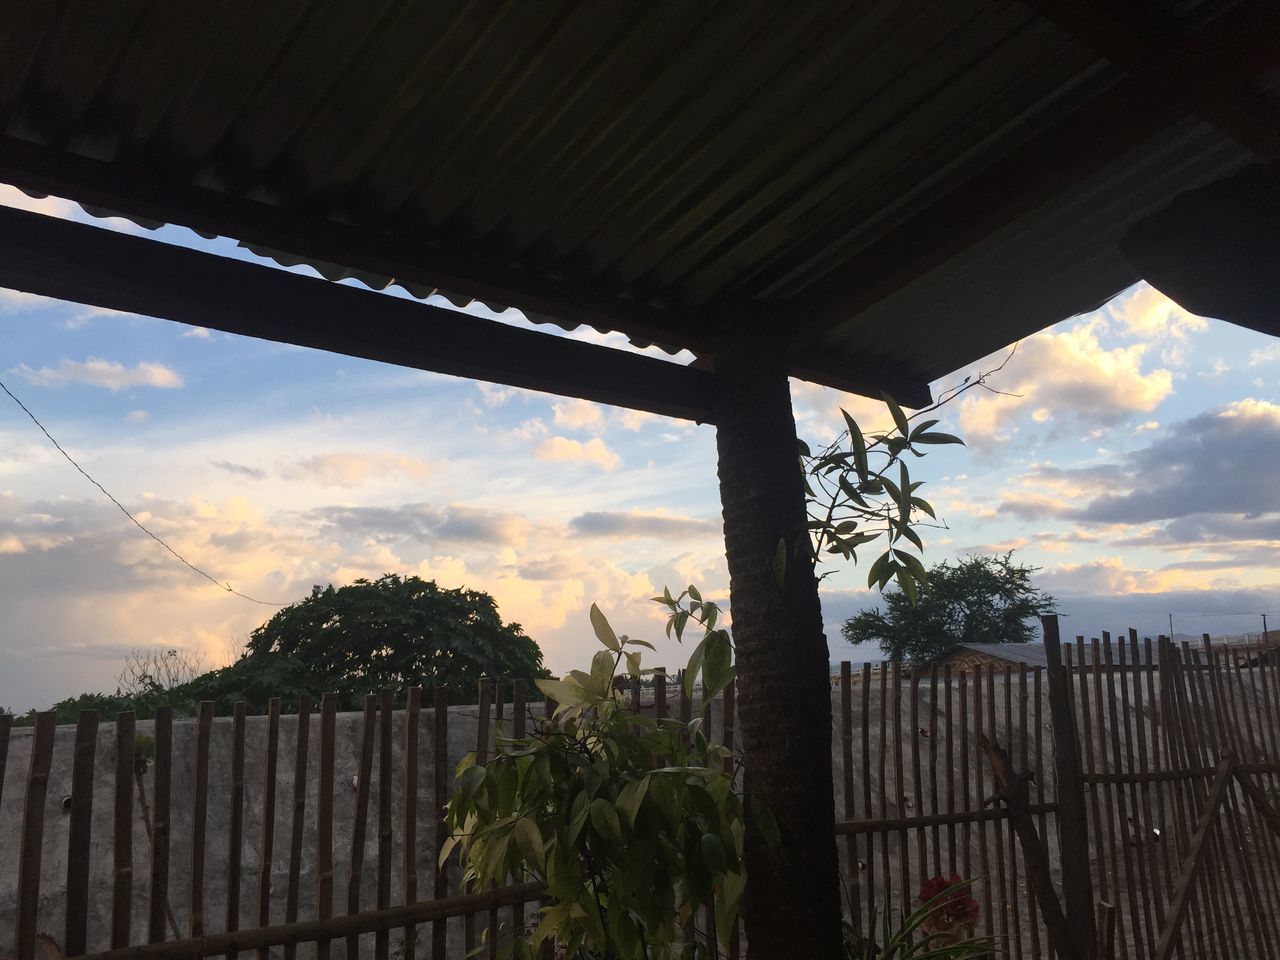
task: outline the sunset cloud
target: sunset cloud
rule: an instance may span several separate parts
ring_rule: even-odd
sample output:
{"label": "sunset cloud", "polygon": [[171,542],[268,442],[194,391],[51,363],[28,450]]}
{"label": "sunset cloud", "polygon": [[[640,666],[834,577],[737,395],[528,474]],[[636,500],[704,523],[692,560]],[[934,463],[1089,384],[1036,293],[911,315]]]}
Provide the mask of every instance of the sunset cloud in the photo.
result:
{"label": "sunset cloud", "polygon": [[28,383],[37,386],[58,388],[73,384],[82,384],[114,391],[138,387],[173,389],[183,387],[184,381],[178,373],[166,365],[152,362],[141,362],[132,367],[116,362],[95,358],[91,358],[83,362],[64,360],[55,367],[31,368],[24,364],[15,368],[15,372]]}
{"label": "sunset cloud", "polygon": [[541,460],[553,462],[573,462],[593,464],[608,472],[616,470],[621,462],[621,458],[598,437],[583,442],[560,436],[553,436],[541,443],[537,449],[537,457]]}

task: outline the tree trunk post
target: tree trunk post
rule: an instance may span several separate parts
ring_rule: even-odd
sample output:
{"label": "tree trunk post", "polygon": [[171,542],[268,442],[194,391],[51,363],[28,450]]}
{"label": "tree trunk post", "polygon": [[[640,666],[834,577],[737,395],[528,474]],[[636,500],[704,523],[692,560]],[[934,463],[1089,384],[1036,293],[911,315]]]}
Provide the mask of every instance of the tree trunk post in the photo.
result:
{"label": "tree trunk post", "polygon": [[1073,681],[1062,663],[1058,618],[1056,614],[1041,616],[1047,660],[1049,703],[1052,726],[1058,809],[1057,817],[1064,905],[1067,921],[1076,936],[1075,955],[1085,957],[1092,955],[1097,946],[1093,893],[1089,861],[1089,846],[1084,787],[1075,721],[1069,697],[1069,686]]}
{"label": "tree trunk post", "polygon": [[[782,343],[769,325],[756,318],[735,317],[716,353],[718,467],[730,585],[730,602],[737,663],[737,708],[746,760],[744,787],[748,800],[746,855],[748,878],[742,909],[748,948],[755,957],[837,957],[841,947],[841,915],[832,774],[832,729],[828,654],[806,522],[805,496]],[[751,805],[763,801],[776,819],[782,843],[772,850],[752,815]]]}

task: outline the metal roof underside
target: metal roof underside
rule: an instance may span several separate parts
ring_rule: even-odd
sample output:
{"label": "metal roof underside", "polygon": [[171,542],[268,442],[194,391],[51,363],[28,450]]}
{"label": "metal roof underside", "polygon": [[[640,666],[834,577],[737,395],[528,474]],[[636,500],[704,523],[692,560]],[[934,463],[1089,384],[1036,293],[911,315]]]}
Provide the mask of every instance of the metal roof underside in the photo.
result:
{"label": "metal roof underside", "polygon": [[[825,371],[847,362],[927,383],[1052,322],[1093,307],[1139,279],[1115,245],[1128,226],[1184,191],[1224,177],[1255,158],[1251,151],[1193,115],[1164,125],[1085,176],[1075,177],[893,288],[862,298],[831,292],[860,287],[867,254],[914,219],[946,208],[955,192],[1129,78],[1125,71],[1025,3],[982,1],[779,4],[771,0],[658,4],[321,2],[228,0],[218,4],[0,1],[0,132],[7,141],[105,163],[136,182],[189,185],[318,221],[334,222],[478,267],[478,290],[442,289],[393,272],[317,263],[325,277],[356,276],[377,288],[397,281],[417,297],[443,291],[457,304],[476,298],[572,329],[584,314],[521,301],[520,277],[593,305],[589,323],[672,348],[705,348],[708,321],[762,303],[790,326],[835,303],[833,319],[813,332],[806,347]],[[1167,34],[1186,34],[1231,3],[1162,3]],[[305,251],[275,248],[278,261],[316,263]],[[110,209],[151,227],[148,217],[122,203]],[[516,281],[484,288],[487,270]],[[1100,150],[1119,131],[1098,129]]]}

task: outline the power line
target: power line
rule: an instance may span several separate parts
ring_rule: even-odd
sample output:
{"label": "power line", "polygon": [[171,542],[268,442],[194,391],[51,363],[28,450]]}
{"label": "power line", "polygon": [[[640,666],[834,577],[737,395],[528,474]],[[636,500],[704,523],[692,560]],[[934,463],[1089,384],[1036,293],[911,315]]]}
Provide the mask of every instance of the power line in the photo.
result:
{"label": "power line", "polygon": [[96,487],[137,527],[159,544],[181,563],[200,576],[208,580],[222,590],[257,604],[281,608],[287,604],[261,600],[236,590],[228,583],[221,582],[199,567],[190,562],[160,537],[144,525],[100,483],[81,467],[79,463],[64,449],[39,420],[26,406],[1,380],[0,387],[22,410],[41,431],[62,456],[83,476]]}

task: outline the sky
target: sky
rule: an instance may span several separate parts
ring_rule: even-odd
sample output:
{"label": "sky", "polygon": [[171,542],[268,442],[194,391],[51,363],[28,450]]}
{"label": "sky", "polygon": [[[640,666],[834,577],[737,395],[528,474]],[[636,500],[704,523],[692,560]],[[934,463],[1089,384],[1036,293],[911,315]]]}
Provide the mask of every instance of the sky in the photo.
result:
{"label": "sky", "polygon": [[[125,656],[135,648],[174,647],[198,654],[211,666],[229,662],[278,605],[305,598],[313,586],[396,572],[490,592],[506,620],[521,623],[557,674],[583,665],[596,647],[587,611],[597,601],[619,631],[657,642],[656,663],[678,666],[688,654],[663,638],[663,615],[650,596],[691,583],[727,607],[713,428],[607,406],[381,364],[0,290],[0,378],[89,474],[187,561],[254,600],[227,593],[185,566],[137,527],[61,455],[9,396],[0,397],[0,706],[22,711],[90,690],[113,691]],[[912,469],[947,527],[925,531],[926,565],[974,553],[1004,553],[1040,568],[1034,583],[1058,597],[1067,636],[1136,627],[1145,635],[1181,634],[1258,632],[1264,611],[1280,629],[1280,340],[1186,312],[1141,283],[1095,313],[1069,318],[1020,342],[988,390],[971,391],[941,411],[941,428],[965,437],[966,447],[938,447]],[[839,432],[843,407],[867,429],[888,424],[882,403],[793,380],[798,431],[813,444]],[[866,569],[844,565],[823,582],[823,605],[832,660],[874,658],[842,642],[840,622],[877,599],[865,589]],[[66,200],[35,200],[0,184],[0,203],[135,233],[147,232],[121,220],[94,220]],[[248,260],[258,259],[229,242],[166,227],[147,236]],[[1004,350],[936,382],[935,392],[1007,359]],[[619,335],[537,329],[628,349]],[[515,311],[497,319],[533,328]]]}

